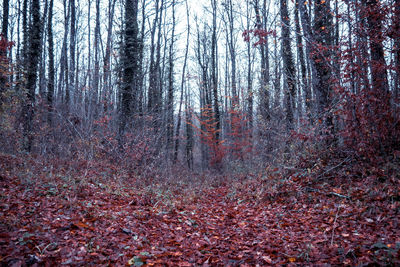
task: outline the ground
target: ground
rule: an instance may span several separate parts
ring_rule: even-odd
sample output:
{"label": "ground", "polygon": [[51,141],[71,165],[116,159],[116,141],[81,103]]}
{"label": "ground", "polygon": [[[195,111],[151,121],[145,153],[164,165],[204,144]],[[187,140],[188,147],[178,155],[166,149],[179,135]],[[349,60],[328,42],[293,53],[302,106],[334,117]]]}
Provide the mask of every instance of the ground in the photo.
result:
{"label": "ground", "polygon": [[281,265],[293,266],[336,265],[363,266],[371,265],[395,266],[400,264],[400,200],[398,180],[378,182],[373,187],[366,179],[343,186],[320,182],[306,185],[304,177],[292,176],[275,181],[273,187],[269,177],[256,176],[225,180],[205,185],[184,184],[156,185],[138,187],[126,178],[124,182],[112,178],[106,183],[87,174],[87,170],[75,177],[61,168],[50,170],[48,166],[2,154],[0,162],[0,266],[163,266],[250,266]]}

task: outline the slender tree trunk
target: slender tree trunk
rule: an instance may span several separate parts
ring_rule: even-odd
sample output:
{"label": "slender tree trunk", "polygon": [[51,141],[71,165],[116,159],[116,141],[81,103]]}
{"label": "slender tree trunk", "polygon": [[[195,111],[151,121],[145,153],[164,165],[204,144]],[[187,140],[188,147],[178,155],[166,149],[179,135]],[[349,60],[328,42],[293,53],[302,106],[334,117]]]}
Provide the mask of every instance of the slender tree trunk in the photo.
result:
{"label": "slender tree trunk", "polygon": [[183,100],[184,90],[186,71],[187,62],[189,49],[190,31],[190,22],[189,15],[188,0],[185,1],[186,9],[187,22],[187,26],[186,33],[187,31],[186,46],[184,60],[181,76],[181,93],[179,105],[177,125],[175,135],[175,143],[174,154],[173,163],[175,164],[178,158],[179,145],[180,141],[179,135],[181,126],[181,119],[182,121],[181,114],[182,104]]}
{"label": "slender tree trunk", "polygon": [[[217,0],[211,0],[212,10],[212,28],[211,51],[211,81],[212,87],[211,85],[213,96],[213,104],[215,124],[215,139],[218,143],[220,139],[221,123],[221,119],[219,102],[218,93],[218,75],[217,71],[218,65],[217,40]],[[217,162],[217,165],[221,163]],[[217,166],[218,168],[221,166]]]}
{"label": "slender tree trunk", "polygon": [[[247,91],[248,97],[247,95],[248,115],[248,123],[251,137],[252,137],[254,120],[253,115],[253,85],[252,64],[253,66],[252,59],[252,53],[251,44],[249,40],[247,43]],[[250,4],[248,0],[246,2],[246,23],[247,31],[249,31],[251,26],[250,13]]]}
{"label": "slender tree trunk", "polygon": [[161,24],[161,17],[159,3],[160,0],[156,0],[155,3],[155,16],[152,27],[151,34],[150,57],[149,78],[148,101],[148,111],[152,113],[156,111],[158,99],[157,98],[158,85],[159,85],[158,77],[159,77],[158,73],[159,66],[157,66],[157,61],[156,50],[157,46],[155,38],[158,22]]}
{"label": "slender tree trunk", "polygon": [[54,99],[55,77],[55,73],[54,50],[54,45],[52,25],[53,25],[53,10],[54,0],[50,0],[49,7],[48,24],[47,28],[48,40],[48,53],[49,57],[48,64],[48,86],[47,93],[48,115],[48,122],[51,128],[53,125],[53,115]]}
{"label": "slender tree trunk", "polygon": [[94,67],[93,84],[93,88],[92,95],[90,98],[90,103],[91,101],[93,107],[92,110],[93,114],[91,115],[96,117],[98,115],[98,111],[97,104],[99,103],[100,89],[100,34],[100,0],[96,0],[96,21],[95,25],[94,42]]}
{"label": "slender tree trunk", "polygon": [[194,137],[192,123],[193,125],[193,117],[192,108],[190,102],[190,97],[186,91],[185,96],[185,100],[186,120],[186,142],[185,151],[187,164],[189,169],[193,170],[193,155]]}
{"label": "slender tree trunk", "polygon": [[296,0],[295,16],[296,38],[298,55],[300,63],[301,77],[302,84],[305,97],[306,112],[308,117],[309,117],[310,122],[312,123],[312,102],[311,89],[308,83],[307,76],[307,72],[305,58],[300,30],[299,11],[298,4],[299,6],[299,2],[300,1]]}
{"label": "slender tree trunk", "polygon": [[[39,95],[43,100],[45,97],[45,92],[47,85],[45,78],[46,70],[46,51],[47,50],[43,49],[41,55],[39,65],[39,79],[38,83],[39,89]],[[41,32],[44,33],[45,31],[46,19],[48,15],[48,0],[46,0],[44,4],[44,10],[43,15],[41,21],[41,28],[42,26]],[[41,47],[45,48],[46,40],[46,34],[42,34],[41,37]]]}
{"label": "slender tree trunk", "polygon": [[[260,109],[262,117],[266,121],[270,121],[270,103],[269,105],[270,99],[269,86],[270,76],[269,67],[269,63],[268,34],[260,42],[261,66],[261,86],[260,91],[261,103]],[[263,1],[262,14],[260,11],[259,0],[255,0],[254,5],[256,16],[256,27],[258,30],[262,30],[266,31],[267,29],[265,28],[267,19],[266,12],[266,0]]]}
{"label": "slender tree trunk", "polygon": [[[58,84],[58,93],[62,95],[62,99],[66,109],[68,110],[69,106],[70,94],[68,86],[68,71],[67,48],[67,39],[69,32],[69,26],[68,28],[70,14],[68,6],[66,0],[64,0],[64,22],[65,24],[63,41],[61,51],[60,64],[60,68]],[[64,88],[65,90],[62,89]]]}
{"label": "slender tree trunk", "polygon": [[[278,45],[277,34],[275,34],[274,39],[274,57],[275,61],[274,72],[275,77],[273,83],[274,81],[274,108],[275,112],[278,112],[281,104],[281,67],[280,60],[278,60],[279,53],[278,52]],[[276,33],[276,29],[275,27],[275,31]]]}
{"label": "slender tree trunk", "polygon": [[113,24],[114,12],[116,0],[110,0],[109,2],[109,6],[108,11],[109,9],[108,18],[108,28],[107,32],[106,51],[104,58],[103,77],[103,94],[104,104],[103,108],[104,112],[107,112],[109,107],[108,106],[110,101],[111,87],[111,83],[110,85],[111,79],[111,49],[112,37],[113,27],[112,29]]}
{"label": "slender tree trunk", "polygon": [[175,0],[172,0],[172,28],[171,41],[169,49],[168,68],[168,86],[167,109],[167,154],[172,149],[173,141],[174,117],[173,119],[174,103],[174,62],[175,58],[174,54],[175,36],[175,27],[176,23],[175,14]]}
{"label": "slender tree trunk", "polygon": [[69,61],[70,59],[69,68],[69,87],[68,91],[74,96],[75,93],[76,95],[76,88],[73,88],[75,84],[75,65],[76,36],[76,13],[75,0],[70,0],[70,12],[71,16],[70,21],[70,44],[69,42],[70,48],[70,54]]}

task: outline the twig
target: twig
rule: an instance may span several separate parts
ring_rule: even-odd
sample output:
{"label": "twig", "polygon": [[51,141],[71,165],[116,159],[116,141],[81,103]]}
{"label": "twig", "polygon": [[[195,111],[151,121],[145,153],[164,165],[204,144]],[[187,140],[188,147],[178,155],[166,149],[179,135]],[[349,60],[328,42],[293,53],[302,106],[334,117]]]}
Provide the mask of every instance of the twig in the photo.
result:
{"label": "twig", "polygon": [[332,195],[343,198],[350,199],[352,198],[349,196],[344,195],[333,192],[330,192],[326,193],[318,189],[307,186],[303,188],[305,189],[305,190],[309,192],[316,192],[327,195],[327,196]]}
{"label": "twig", "polygon": [[333,245],[334,235],[336,223],[338,216],[341,205],[339,205],[337,210],[333,224],[332,231],[331,242],[331,246]]}
{"label": "twig", "polygon": [[342,195],[334,192],[330,192],[325,195],[334,195],[338,197],[349,199],[350,199],[350,196]]}
{"label": "twig", "polygon": [[344,163],[350,159],[350,157],[347,157],[347,158],[338,164],[339,165],[334,166],[331,168],[325,171],[316,178],[319,179],[327,173],[328,173],[333,170],[339,167]]}

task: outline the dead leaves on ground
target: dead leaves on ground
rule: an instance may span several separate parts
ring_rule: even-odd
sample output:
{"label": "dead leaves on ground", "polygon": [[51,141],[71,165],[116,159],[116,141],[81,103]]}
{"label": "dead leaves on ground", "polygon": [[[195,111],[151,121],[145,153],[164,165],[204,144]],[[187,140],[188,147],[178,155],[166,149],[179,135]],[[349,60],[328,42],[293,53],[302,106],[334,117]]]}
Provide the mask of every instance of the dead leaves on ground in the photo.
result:
{"label": "dead leaves on ground", "polygon": [[[156,266],[160,265],[183,266],[214,266],[313,265],[331,264],[336,265],[358,265],[372,263],[384,265],[400,265],[400,229],[399,221],[400,201],[381,192],[375,194],[360,183],[356,189],[321,188],[317,190],[302,190],[296,185],[294,194],[280,194],[272,200],[254,201],[245,197],[246,190],[232,198],[232,187],[211,188],[193,201],[179,201],[180,195],[174,196],[180,204],[171,208],[152,200],[142,201],[138,191],[126,190],[119,194],[114,194],[95,184],[86,184],[79,194],[57,182],[50,186],[37,180],[35,184],[23,183],[18,179],[2,173],[0,196],[0,261],[3,266],[102,266],[112,265],[129,266]],[[350,200],[325,193],[351,194]],[[393,192],[399,188],[391,188]]]}

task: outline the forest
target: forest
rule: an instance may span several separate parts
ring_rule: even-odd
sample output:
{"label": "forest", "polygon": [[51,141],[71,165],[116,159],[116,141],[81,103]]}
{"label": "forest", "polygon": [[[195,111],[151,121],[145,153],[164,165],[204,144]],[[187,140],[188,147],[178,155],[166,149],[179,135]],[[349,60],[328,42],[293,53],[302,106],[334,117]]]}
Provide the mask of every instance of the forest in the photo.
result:
{"label": "forest", "polygon": [[400,266],[400,0],[46,0],[0,0],[0,266],[342,266]]}

